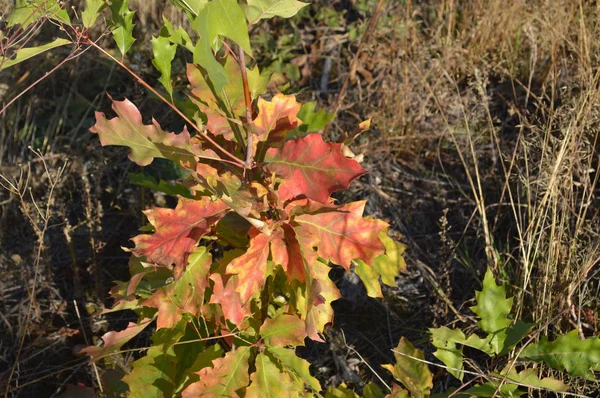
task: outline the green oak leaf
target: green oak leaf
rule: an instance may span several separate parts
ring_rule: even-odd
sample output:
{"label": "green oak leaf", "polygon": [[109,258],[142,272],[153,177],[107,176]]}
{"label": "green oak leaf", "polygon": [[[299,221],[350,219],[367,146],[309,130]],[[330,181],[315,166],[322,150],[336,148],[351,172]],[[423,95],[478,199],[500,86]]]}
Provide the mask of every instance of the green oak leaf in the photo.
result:
{"label": "green oak leaf", "polygon": [[58,38],[53,41],[40,46],[23,48],[20,49],[15,52],[12,57],[0,57],[0,71],[15,65],[49,50],[55,48],[69,44],[71,44],[71,41],[62,38]]}
{"label": "green oak leaf", "polygon": [[177,47],[175,44],[171,44],[171,40],[169,38],[162,36],[158,36],[151,39],[153,54],[153,58],[152,62],[155,67],[161,74],[160,78],[158,79],[169,94],[172,97],[173,90],[171,80],[171,64],[175,56]]}
{"label": "green oak leaf", "polygon": [[398,346],[393,350],[396,361],[396,365],[381,365],[391,372],[395,379],[399,381],[409,390],[413,397],[422,398],[429,396],[433,383],[433,376],[426,364],[420,361],[424,359],[424,355],[422,351],[416,348],[406,339],[402,337],[399,342]]}
{"label": "green oak leaf", "polygon": [[305,360],[298,357],[293,349],[288,349],[281,347],[271,346],[267,348],[270,355],[274,357],[288,373],[292,374],[296,377],[301,380],[314,391],[317,392],[321,390],[320,382],[310,374],[309,368],[310,364]]}
{"label": "green oak leaf", "polygon": [[318,111],[315,111],[317,103],[318,102],[314,101],[303,104],[297,116],[303,123],[298,128],[300,131],[310,133],[320,131],[334,119],[337,115],[327,113],[323,108]]}
{"label": "green oak leaf", "polygon": [[99,15],[102,10],[108,3],[104,0],[86,0],[85,5],[86,3],[85,10],[81,14],[81,19],[85,28],[89,28],[94,25]]}
{"label": "green oak leaf", "polygon": [[246,392],[246,398],[262,398],[299,397],[305,395],[304,383],[300,380],[294,377],[282,368],[272,359],[265,353],[259,353],[255,360],[256,372],[251,375],[251,384]]}
{"label": "green oak leaf", "polygon": [[495,279],[492,271],[488,269],[484,278],[482,291],[475,291],[477,305],[470,308],[482,319],[477,323],[484,331],[492,335],[491,346],[496,354],[500,353],[504,347],[504,344],[507,337],[507,329],[512,322],[507,316],[511,311],[513,300],[512,298],[506,298],[505,287],[496,285]]}
{"label": "green oak leaf", "polygon": [[406,264],[402,254],[405,250],[405,246],[396,242],[388,236],[386,232],[381,232],[379,237],[386,249],[385,254],[376,257],[373,262],[373,269],[381,275],[383,283],[394,288],[396,285],[395,279],[399,274],[400,272],[406,268]]}
{"label": "green oak leaf", "polygon": [[24,29],[41,18],[46,17],[68,25],[71,24],[69,16],[66,10],[61,7],[62,2],[55,0],[17,0],[11,13],[7,19],[7,26],[11,27],[15,25],[20,25]]}
{"label": "green oak leaf", "polygon": [[236,0],[215,0],[206,4],[192,24],[192,26],[200,36],[199,40],[194,51],[194,62],[205,69],[216,92],[220,94],[223,87],[227,84],[228,80],[224,67],[216,60],[213,54],[213,48],[216,48],[216,41],[219,36],[227,37],[239,44],[246,53],[252,55],[246,22],[243,11]]}
{"label": "green oak leaf", "polygon": [[133,37],[133,29],[135,25],[133,23],[134,12],[129,10],[127,0],[112,0],[109,6],[112,14],[111,25],[111,31],[118,48],[123,56],[128,52],[135,40]]}
{"label": "green oak leaf", "polygon": [[356,264],[354,271],[360,278],[364,285],[368,296],[374,298],[382,298],[383,296],[379,279],[379,274],[370,266],[363,261],[359,259],[355,260]]}
{"label": "green oak leaf", "polygon": [[555,369],[568,372],[571,376],[584,377],[590,380],[594,379],[593,369],[596,369],[600,363],[600,337],[593,337],[582,340],[579,339],[577,330],[574,330],[564,335],[561,335],[551,342],[544,335],[538,343],[528,345],[521,353],[520,359],[539,363],[542,362]]}
{"label": "green oak leaf", "polygon": [[248,0],[247,5],[244,9],[249,23],[254,24],[260,20],[272,18],[277,16],[285,18],[289,18],[295,15],[297,12],[308,4],[295,0]]}
{"label": "green oak leaf", "polygon": [[179,26],[176,30],[173,25],[167,18],[163,16],[163,26],[161,29],[160,36],[167,38],[171,41],[171,43],[177,44],[187,49],[192,52],[194,51],[194,45],[189,35],[185,30],[180,27]]}

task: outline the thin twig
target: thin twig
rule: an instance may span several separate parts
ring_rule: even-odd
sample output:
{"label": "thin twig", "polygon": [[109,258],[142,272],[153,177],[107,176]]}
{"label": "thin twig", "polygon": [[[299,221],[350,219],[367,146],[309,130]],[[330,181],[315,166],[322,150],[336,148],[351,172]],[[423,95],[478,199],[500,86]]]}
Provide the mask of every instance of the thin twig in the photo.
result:
{"label": "thin twig", "polygon": [[247,74],[245,63],[245,54],[244,50],[240,44],[239,49],[239,64],[242,76],[244,94],[246,109],[247,140],[246,158],[245,163],[247,168],[251,168],[252,166],[254,155],[254,139],[251,126],[252,118],[251,106],[252,106]]}

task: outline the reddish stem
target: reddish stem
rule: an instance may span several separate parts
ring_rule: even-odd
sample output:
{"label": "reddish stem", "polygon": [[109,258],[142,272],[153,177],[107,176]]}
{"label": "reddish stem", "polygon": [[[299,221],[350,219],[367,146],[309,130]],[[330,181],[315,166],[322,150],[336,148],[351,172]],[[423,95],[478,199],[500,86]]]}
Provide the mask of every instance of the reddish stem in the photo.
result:
{"label": "reddish stem", "polygon": [[254,153],[254,139],[251,126],[252,118],[251,112],[252,106],[251,94],[250,93],[246,68],[245,63],[245,53],[241,45],[239,47],[239,63],[243,81],[243,86],[246,109],[246,124],[248,125],[247,132],[247,147],[245,164],[247,168],[251,168],[253,163]]}

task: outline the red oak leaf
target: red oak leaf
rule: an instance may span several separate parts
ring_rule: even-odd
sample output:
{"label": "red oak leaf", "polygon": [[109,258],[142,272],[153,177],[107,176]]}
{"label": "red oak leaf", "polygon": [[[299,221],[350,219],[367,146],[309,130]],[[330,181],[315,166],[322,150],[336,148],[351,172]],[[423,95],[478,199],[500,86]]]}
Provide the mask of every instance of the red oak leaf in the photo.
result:
{"label": "red oak leaf", "polygon": [[329,195],[338,190],[348,188],[350,182],[366,172],[357,161],[344,157],[341,151],[341,144],[329,143],[324,142],[320,134],[310,134],[305,137],[285,142],[282,148],[270,148],[266,153],[264,161],[268,170],[275,173],[284,179],[279,186],[278,194],[282,200],[304,197],[323,203],[328,203]]}
{"label": "red oak leaf", "polygon": [[204,292],[208,285],[208,275],[212,261],[212,256],[207,251],[205,247],[200,247],[189,256],[189,263],[185,272],[180,279],[161,288],[149,298],[142,303],[143,306],[153,307],[158,309],[157,329],[163,328],[174,327],[181,319],[183,313],[189,313],[195,316],[201,315],[204,302]]}
{"label": "red oak leaf", "polygon": [[94,346],[89,346],[84,348],[79,352],[89,355],[93,361],[121,348],[126,343],[136,336],[151,323],[152,319],[144,319],[138,324],[130,322],[126,329],[119,331],[110,331],[101,336],[104,343],[102,347]]}
{"label": "red oak leaf", "polygon": [[257,105],[258,109],[257,117],[253,120],[253,132],[256,134],[259,141],[263,141],[267,140],[271,143],[279,143],[285,140],[285,133],[297,127],[297,126],[303,122],[296,117],[300,110],[301,106],[293,95],[285,95],[281,93],[277,93],[270,102],[259,97]]}
{"label": "red oak leaf", "polygon": [[145,256],[148,262],[153,262],[160,265],[167,266],[175,265],[175,277],[178,278],[182,272],[187,256],[193,249],[201,238],[208,232],[209,228],[227,213],[229,207],[221,201],[213,201],[208,197],[202,197],[201,200],[180,199],[176,209],[156,208],[144,212],[150,222],[155,228],[156,233],[139,235],[132,239],[136,246],[132,251],[137,256]]}
{"label": "red oak leaf", "polygon": [[251,311],[249,310],[248,306],[243,304],[240,295],[237,291],[239,280],[238,276],[234,275],[230,277],[225,286],[220,274],[211,274],[210,279],[214,282],[213,293],[210,300],[210,304],[220,304],[225,318],[237,326],[240,326],[244,318],[251,315]]}
{"label": "red oak leaf", "polygon": [[379,237],[379,233],[383,231],[389,226],[381,220],[363,218],[357,214],[337,211],[315,214],[305,214],[296,216],[294,220],[298,225],[295,229],[297,235],[305,237],[308,233],[317,237],[317,251],[320,256],[349,270],[352,259],[360,259],[368,264],[372,264],[372,260],[385,252],[385,247]]}
{"label": "red oak leaf", "polygon": [[238,397],[237,390],[247,386],[250,381],[249,370],[249,359],[251,351],[251,347],[240,347],[227,353],[225,357],[216,359],[212,361],[213,367],[204,368],[197,373],[200,379],[199,381],[191,384],[182,392],[182,398],[189,398],[202,397],[207,398]]}
{"label": "red oak leaf", "polygon": [[250,237],[250,244],[248,250],[240,256],[234,259],[227,265],[226,272],[229,274],[237,274],[239,278],[239,282],[238,289],[242,302],[246,303],[253,295],[258,294],[267,277],[267,262],[270,251],[269,249],[270,237],[262,233],[252,226],[249,233]]}
{"label": "red oak leaf", "polygon": [[189,132],[185,129],[179,134],[171,133],[163,131],[158,123],[154,119],[151,125],[143,124],[141,114],[134,104],[126,99],[122,101],[113,101],[112,107],[117,115],[114,119],[107,120],[104,113],[96,112],[96,124],[89,130],[99,135],[100,141],[103,146],[112,145],[126,146],[130,148],[129,158],[139,165],[144,166],[150,164],[154,158],[164,158],[169,159],[187,168],[192,168],[196,162],[195,157],[214,159],[219,160],[218,155],[211,150],[205,151],[201,149],[199,144],[191,144]]}

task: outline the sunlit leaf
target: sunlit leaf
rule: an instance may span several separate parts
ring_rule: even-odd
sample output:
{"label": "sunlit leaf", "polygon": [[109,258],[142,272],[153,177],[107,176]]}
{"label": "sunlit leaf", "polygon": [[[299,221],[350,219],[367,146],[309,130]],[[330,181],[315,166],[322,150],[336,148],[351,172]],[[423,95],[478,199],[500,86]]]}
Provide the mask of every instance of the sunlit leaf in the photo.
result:
{"label": "sunlit leaf", "polygon": [[225,318],[234,324],[238,326],[242,323],[243,319],[251,314],[249,307],[246,303],[243,303],[239,292],[238,291],[239,279],[237,275],[230,276],[225,287],[223,281],[223,280],[220,274],[215,273],[210,276],[210,279],[214,282],[213,293],[210,300],[210,304],[220,304]]}
{"label": "sunlit leaf", "polygon": [[297,356],[294,349],[289,349],[276,346],[269,346],[268,351],[287,371],[288,373],[292,373],[310,387],[313,391],[317,392],[321,390],[320,382],[316,378],[312,376],[309,370],[310,365],[308,361]]}
{"label": "sunlit leaf", "polygon": [[282,201],[300,197],[305,197],[323,203],[327,203],[329,196],[334,192],[348,187],[351,181],[365,173],[364,169],[356,161],[344,157],[341,151],[341,144],[324,143],[321,134],[310,134],[305,137],[285,142],[282,148],[270,148],[266,153],[264,161],[268,170],[275,173],[285,179],[279,184],[278,193]]}
{"label": "sunlit leaf", "polygon": [[497,355],[503,349],[507,334],[506,330],[512,321],[506,317],[511,311],[513,300],[512,298],[506,298],[505,287],[496,285],[495,279],[492,271],[488,268],[483,281],[483,290],[475,292],[477,304],[470,309],[482,319],[477,323],[484,331],[492,335],[491,345]]}
{"label": "sunlit leaf", "polygon": [[272,319],[267,319],[261,327],[260,332],[261,337],[267,346],[287,346],[285,345],[299,346],[304,345],[304,341],[306,334],[304,323],[298,316],[289,314],[281,314]]}
{"label": "sunlit leaf", "polygon": [[205,247],[200,247],[189,256],[189,262],[185,271],[179,279],[161,288],[153,295],[142,303],[145,306],[157,308],[158,312],[157,329],[173,327],[181,318],[183,314],[188,313],[198,317],[201,313],[204,302],[204,292],[208,285],[208,275],[212,261],[212,257]]}
{"label": "sunlit leaf", "polygon": [[146,319],[136,323],[130,322],[126,328],[120,331],[109,331],[102,336],[103,344],[102,346],[89,346],[81,350],[81,352],[90,356],[92,360],[95,360],[119,349],[126,343],[135,337],[151,323],[152,319]]}
{"label": "sunlit leaf", "polygon": [[266,235],[253,228],[250,231],[250,244],[248,250],[242,255],[234,259],[227,267],[227,274],[237,274],[240,282],[238,287],[241,299],[243,303],[247,302],[251,297],[258,294],[267,277],[267,261],[270,251],[270,238]]}
{"label": "sunlit leaf", "polygon": [[380,220],[364,218],[355,214],[336,211],[313,214],[305,214],[296,216],[294,220],[299,226],[295,228],[297,234],[303,237],[307,234],[311,234],[317,237],[317,251],[319,256],[345,268],[349,270],[352,260],[359,259],[369,264],[378,256],[384,253],[385,248],[379,237],[380,233],[387,229],[388,225]]}
{"label": "sunlit leaf", "polygon": [[256,372],[251,375],[251,384],[246,393],[246,398],[261,398],[299,397],[306,396],[303,383],[299,380],[294,380],[288,372],[282,370],[271,359],[266,353],[259,353],[255,360]]}
{"label": "sunlit leaf", "polygon": [[336,114],[328,114],[323,108],[318,111],[315,111],[317,103],[318,102],[314,101],[303,104],[300,109],[297,116],[303,123],[298,127],[302,132],[312,133],[320,131],[331,122],[335,118]]}
{"label": "sunlit leaf", "polygon": [[188,34],[185,30],[180,27],[175,29],[172,23],[163,15],[163,26],[159,35],[166,38],[172,43],[177,44],[187,49],[193,53],[194,45]]}
{"label": "sunlit leaf", "polygon": [[387,285],[394,287],[396,286],[396,279],[402,270],[406,269],[406,263],[402,255],[405,249],[405,246],[396,242],[386,234],[388,232],[382,232],[378,235],[385,248],[385,254],[380,255],[373,260],[373,268],[382,278],[382,282]]}
{"label": "sunlit leaf", "polygon": [[364,285],[366,290],[369,297],[378,298],[382,298],[383,296],[379,279],[379,274],[370,266],[361,260],[356,260],[356,265],[354,271],[360,278]]}
{"label": "sunlit leaf", "polygon": [[215,58],[213,54],[213,48],[215,48],[215,40],[220,36],[229,38],[241,46],[246,53],[252,55],[246,22],[243,12],[236,0],[213,0],[205,5],[193,23],[192,26],[200,36],[199,40],[194,51],[194,63],[200,65],[206,70],[217,93],[221,95],[221,89],[227,84],[228,80],[227,74],[224,68]]}
{"label": "sunlit leaf", "polygon": [[198,372],[199,377],[199,381],[188,386],[182,393],[182,398],[202,397],[211,398],[224,397],[222,398],[238,397],[237,390],[248,385],[249,381],[249,376],[248,372],[249,366],[248,362],[250,355],[250,347],[239,347],[234,350],[229,352],[222,358],[217,359],[213,361],[213,367],[205,368]]}
{"label": "sunlit leaf", "polygon": [[211,226],[215,224],[229,209],[227,205],[220,201],[212,202],[210,197],[203,197],[199,200],[180,199],[175,209],[161,208],[155,208],[145,211],[146,216],[151,224],[155,227],[156,232],[149,234],[142,234],[132,239],[136,246],[132,251],[137,256],[145,256],[149,262],[165,266],[175,265],[175,277],[178,278],[188,254],[192,251],[202,236],[206,234]]}
{"label": "sunlit leaf", "polygon": [[272,18],[277,16],[285,18],[289,18],[295,15],[301,8],[305,7],[309,3],[305,3],[295,0],[248,0],[245,10],[246,16],[250,24],[253,24],[257,22],[261,19],[265,19]]}
{"label": "sunlit leaf", "polygon": [[253,133],[255,133],[259,141],[264,141],[268,139],[268,142],[273,144],[285,141],[285,133],[297,127],[302,122],[296,117],[299,111],[301,106],[293,95],[284,95],[278,92],[269,102],[259,97],[257,105],[258,112],[256,117],[253,121]]}
{"label": "sunlit leaf", "polygon": [[151,125],[143,124],[141,114],[135,105],[127,99],[123,101],[112,101],[112,108],[118,116],[112,119],[106,119],[105,114],[101,112],[96,112],[96,124],[89,130],[98,134],[102,145],[116,145],[125,146],[130,148],[129,158],[141,166],[149,165],[155,158],[163,158],[171,160],[180,165],[191,167],[196,163],[196,157],[206,157],[218,159],[217,155],[211,151],[203,151],[198,144],[191,144],[189,132],[185,129],[179,134],[165,132],[154,119]]}
{"label": "sunlit leaf", "polygon": [[40,46],[22,48],[18,50],[10,57],[0,57],[0,71],[1,71],[49,50],[52,49],[69,44],[71,44],[71,41],[62,38],[58,38],[53,41]]}

